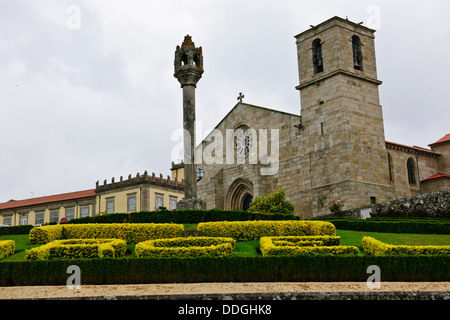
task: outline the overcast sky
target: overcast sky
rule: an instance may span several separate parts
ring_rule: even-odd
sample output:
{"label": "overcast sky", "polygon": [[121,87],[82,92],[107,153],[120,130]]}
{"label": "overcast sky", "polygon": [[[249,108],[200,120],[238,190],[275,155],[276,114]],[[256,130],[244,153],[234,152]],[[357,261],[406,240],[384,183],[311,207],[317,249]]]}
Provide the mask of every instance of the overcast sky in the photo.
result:
{"label": "overcast sky", "polygon": [[245,102],[296,114],[300,114],[300,98],[295,86],[299,84],[294,36],[334,16],[338,16],[376,28],[376,53],[381,102],[383,109],[386,140],[409,145],[427,146],[449,132],[450,108],[450,42],[449,1],[311,1],[221,0],[159,1],[145,0],[63,1],[1,0],[0,5],[0,202],[95,188],[95,182],[145,171],[169,175],[173,150],[179,141],[171,141],[172,134],[182,127],[182,92],[178,82],[173,76],[174,51],[186,34],[190,35],[197,46],[203,46],[205,72],[196,89],[196,107],[199,130],[207,134],[236,104],[239,91],[245,94]]}

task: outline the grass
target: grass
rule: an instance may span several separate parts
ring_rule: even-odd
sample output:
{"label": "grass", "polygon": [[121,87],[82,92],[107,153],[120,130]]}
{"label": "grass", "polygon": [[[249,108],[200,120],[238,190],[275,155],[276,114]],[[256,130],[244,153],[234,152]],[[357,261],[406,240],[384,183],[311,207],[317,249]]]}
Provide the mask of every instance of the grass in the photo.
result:
{"label": "grass", "polygon": [[[450,235],[432,234],[409,234],[387,233],[383,233],[359,231],[337,230],[337,235],[341,237],[341,245],[348,245],[357,246],[360,250],[362,255],[362,238],[365,236],[371,236],[385,243],[399,245],[450,245]],[[25,250],[39,245],[30,245],[27,233],[24,235],[6,235],[0,236],[0,240],[14,240],[16,245],[15,254],[2,259],[2,261],[24,261],[25,254]],[[237,242],[232,255],[239,256],[251,257],[260,255],[259,246],[259,240],[252,240],[254,241]],[[135,258],[134,245],[128,245],[126,258]],[[184,230],[195,230],[198,224],[186,224]]]}

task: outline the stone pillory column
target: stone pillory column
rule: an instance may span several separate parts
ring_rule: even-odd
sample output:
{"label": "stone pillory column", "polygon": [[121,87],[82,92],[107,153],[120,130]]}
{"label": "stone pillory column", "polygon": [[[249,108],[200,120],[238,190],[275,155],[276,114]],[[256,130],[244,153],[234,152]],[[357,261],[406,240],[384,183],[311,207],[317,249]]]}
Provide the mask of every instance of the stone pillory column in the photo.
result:
{"label": "stone pillory column", "polygon": [[178,79],[183,90],[183,118],[184,140],[184,159],[185,177],[184,182],[185,198],[177,204],[177,210],[190,209],[206,209],[206,203],[197,199],[197,181],[196,166],[194,161],[195,149],[195,88],[203,73],[203,64],[202,47],[196,48],[190,36],[186,35],[181,46],[177,46],[175,53],[175,60],[174,64],[175,70],[174,77]]}

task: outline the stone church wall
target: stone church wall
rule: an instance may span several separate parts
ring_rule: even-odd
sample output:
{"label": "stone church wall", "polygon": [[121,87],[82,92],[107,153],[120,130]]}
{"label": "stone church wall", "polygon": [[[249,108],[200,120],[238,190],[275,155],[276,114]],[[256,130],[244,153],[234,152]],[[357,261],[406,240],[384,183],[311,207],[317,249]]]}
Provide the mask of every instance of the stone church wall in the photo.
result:
{"label": "stone church wall", "polygon": [[438,217],[450,217],[450,189],[446,189],[430,193],[418,195],[413,197],[395,200],[377,205],[372,207],[371,217],[386,217],[391,216],[404,217],[415,216]]}

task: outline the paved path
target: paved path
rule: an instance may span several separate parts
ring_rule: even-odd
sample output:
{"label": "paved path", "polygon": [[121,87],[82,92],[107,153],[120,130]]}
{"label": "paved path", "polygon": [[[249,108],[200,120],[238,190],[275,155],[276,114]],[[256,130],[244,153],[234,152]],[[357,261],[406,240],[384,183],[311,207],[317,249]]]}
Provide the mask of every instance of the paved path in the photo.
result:
{"label": "paved path", "polygon": [[127,298],[138,297],[152,297],[173,298],[185,295],[192,295],[197,296],[201,295],[228,294],[281,293],[346,293],[354,292],[358,293],[409,292],[436,292],[450,296],[450,282],[381,282],[381,289],[369,289],[366,282],[287,282],[283,283],[271,282],[266,283],[195,283],[120,285],[85,285],[78,289],[70,289],[65,286],[33,286],[11,287],[0,287],[0,299],[16,299],[79,298],[96,297],[100,298],[109,297],[123,297]]}

